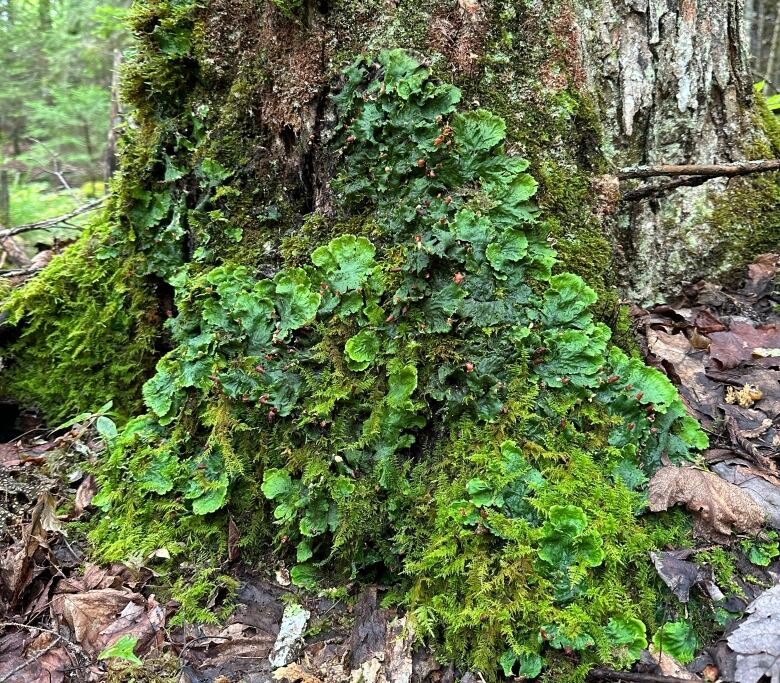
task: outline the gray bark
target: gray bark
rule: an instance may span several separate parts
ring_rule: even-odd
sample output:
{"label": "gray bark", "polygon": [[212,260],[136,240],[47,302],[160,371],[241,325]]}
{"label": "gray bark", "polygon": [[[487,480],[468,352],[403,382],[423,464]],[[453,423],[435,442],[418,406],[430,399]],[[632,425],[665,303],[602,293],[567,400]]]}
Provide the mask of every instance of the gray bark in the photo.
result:
{"label": "gray bark", "polygon": [[[587,28],[584,44],[591,90],[602,93],[600,105],[605,128],[605,145],[613,150],[611,159],[617,168],[636,165],[675,164],[708,164],[746,160],[749,147],[759,135],[752,110],[752,80],[747,56],[743,1],[739,0],[604,0],[595,11],[583,13]],[[720,180],[697,187],[680,188],[661,197],[624,205],[618,216],[616,236],[625,249],[625,276],[621,284],[632,298],[646,301],[677,289],[680,283],[724,272],[732,266],[726,260],[714,264],[709,256],[722,237],[707,216],[713,194],[723,190],[727,181]]]}

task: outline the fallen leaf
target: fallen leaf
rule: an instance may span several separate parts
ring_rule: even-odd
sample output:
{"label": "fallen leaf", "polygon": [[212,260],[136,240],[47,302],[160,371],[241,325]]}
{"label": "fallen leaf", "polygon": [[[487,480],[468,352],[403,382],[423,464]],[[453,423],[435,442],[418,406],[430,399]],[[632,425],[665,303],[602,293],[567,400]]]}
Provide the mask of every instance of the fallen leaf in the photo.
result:
{"label": "fallen leaf", "polygon": [[697,585],[701,585],[715,602],[724,598],[723,594],[714,583],[712,568],[701,566],[686,559],[694,552],[689,549],[660,552],[651,552],[650,556],[659,575],[674,594],[683,603],[688,603],[690,590]]}
{"label": "fallen leaf", "polygon": [[749,615],[727,638],[728,645],[736,654],[736,679],[741,683],[756,683],[764,677],[770,677],[773,683],[780,681],[780,585],[776,585],[763,593],[745,609]]}
{"label": "fallen leaf", "polygon": [[740,488],[721,479],[717,474],[688,467],[665,466],[658,470],[649,483],[649,507],[651,511],[663,511],[677,504],[684,504],[694,516],[694,534],[707,537],[717,542],[726,542],[729,538],[732,527],[743,533],[757,533],[765,520],[763,509],[754,501],[750,494]]}
{"label": "fallen leaf", "polygon": [[73,514],[71,519],[79,519],[83,512],[91,503],[97,492],[97,483],[94,475],[90,474],[83,479],[76,492]]}
{"label": "fallen leaf", "polygon": [[724,331],[729,328],[719,319],[709,311],[705,309],[698,311],[694,323],[695,327],[704,335],[708,335],[714,332]]}
{"label": "fallen leaf", "polygon": [[236,560],[240,555],[240,550],[239,546],[240,534],[238,527],[232,518],[230,517],[228,527],[228,559],[232,562]]}
{"label": "fallen leaf", "polygon": [[734,322],[728,331],[711,333],[710,357],[719,363],[722,368],[726,369],[736,367],[740,362],[750,360],[755,349],[780,347],[780,331],[775,324],[754,327],[751,323],[739,322]]}
{"label": "fallen leaf", "polygon": [[767,523],[776,529],[780,529],[780,480],[769,473],[759,469],[744,460],[736,458],[731,458],[724,461],[711,465],[712,469],[725,481],[737,486],[748,493],[764,512]]}
{"label": "fallen leaf", "polygon": [[10,676],[9,683],[62,683],[68,670],[72,669],[74,664],[63,644],[53,634],[44,633],[33,637],[26,632],[16,631],[0,639],[0,679]]}
{"label": "fallen leaf", "polygon": [[52,602],[52,614],[68,624],[73,634],[73,639],[90,655],[95,656],[107,646],[107,641],[100,633],[117,619],[133,598],[133,594],[128,591],[113,589],[98,589],[85,593],[55,595]]}

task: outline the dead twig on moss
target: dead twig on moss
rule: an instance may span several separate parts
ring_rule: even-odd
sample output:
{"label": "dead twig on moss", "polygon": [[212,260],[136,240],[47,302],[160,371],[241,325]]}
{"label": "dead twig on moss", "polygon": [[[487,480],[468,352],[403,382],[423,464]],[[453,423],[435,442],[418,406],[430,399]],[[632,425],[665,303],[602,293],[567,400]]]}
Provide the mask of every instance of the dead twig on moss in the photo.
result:
{"label": "dead twig on moss", "polygon": [[78,229],[77,226],[67,223],[73,218],[98,208],[106,201],[107,195],[82,206],[67,214],[53,218],[10,228],[4,230],[0,230],[0,239],[4,239],[10,237],[26,232],[37,230],[49,230],[59,225],[65,224],[69,229]]}

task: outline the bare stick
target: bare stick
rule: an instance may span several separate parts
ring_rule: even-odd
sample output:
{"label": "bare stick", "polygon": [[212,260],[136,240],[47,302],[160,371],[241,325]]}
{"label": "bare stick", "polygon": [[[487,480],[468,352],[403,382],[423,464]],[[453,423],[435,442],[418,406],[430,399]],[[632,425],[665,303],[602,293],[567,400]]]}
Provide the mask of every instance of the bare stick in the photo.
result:
{"label": "bare stick", "polygon": [[78,208],[71,212],[62,216],[3,230],[0,230],[0,239],[2,239],[26,232],[37,230],[47,230],[67,222],[71,219],[75,217],[96,209],[106,201],[107,197],[104,196]]}
{"label": "bare stick", "polygon": [[716,178],[704,176],[695,176],[693,177],[685,177],[662,183],[655,185],[645,185],[625,192],[620,196],[621,201],[636,201],[647,198],[655,197],[677,188],[686,186],[693,187],[701,185]]}
{"label": "bare stick", "polygon": [[695,176],[718,177],[731,177],[780,170],[780,159],[762,160],[720,164],[651,165],[622,169],[616,176],[621,180],[640,178],[648,178],[662,176]]}

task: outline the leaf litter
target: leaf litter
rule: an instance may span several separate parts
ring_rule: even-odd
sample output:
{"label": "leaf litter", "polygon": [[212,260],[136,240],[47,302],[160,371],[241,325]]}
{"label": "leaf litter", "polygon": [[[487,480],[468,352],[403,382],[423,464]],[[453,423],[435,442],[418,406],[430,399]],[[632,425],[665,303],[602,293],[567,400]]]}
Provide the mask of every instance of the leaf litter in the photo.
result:
{"label": "leaf litter", "polygon": [[[745,543],[760,542],[763,527],[780,528],[780,320],[780,291],[777,286],[778,254],[763,254],[753,262],[739,288],[733,290],[704,281],[685,287],[681,295],[666,303],[646,309],[633,308],[633,316],[646,360],[665,372],[677,386],[690,413],[700,421],[710,437],[710,446],[699,463],[665,463],[650,479],[648,501],[650,510],[665,510],[677,504],[684,505],[694,516],[694,533],[704,542],[731,544],[738,533],[750,537]],[[687,602],[694,587],[735,617],[744,612],[745,618],[728,620],[725,634],[687,669],[706,675],[706,679],[755,683],[761,680],[780,681],[780,563],[775,560],[764,571],[748,562],[747,557],[737,555],[734,581],[739,590],[725,597],[714,581],[711,567],[691,561],[698,550],[694,548],[655,553],[652,557],[658,573],[682,604]]]}

